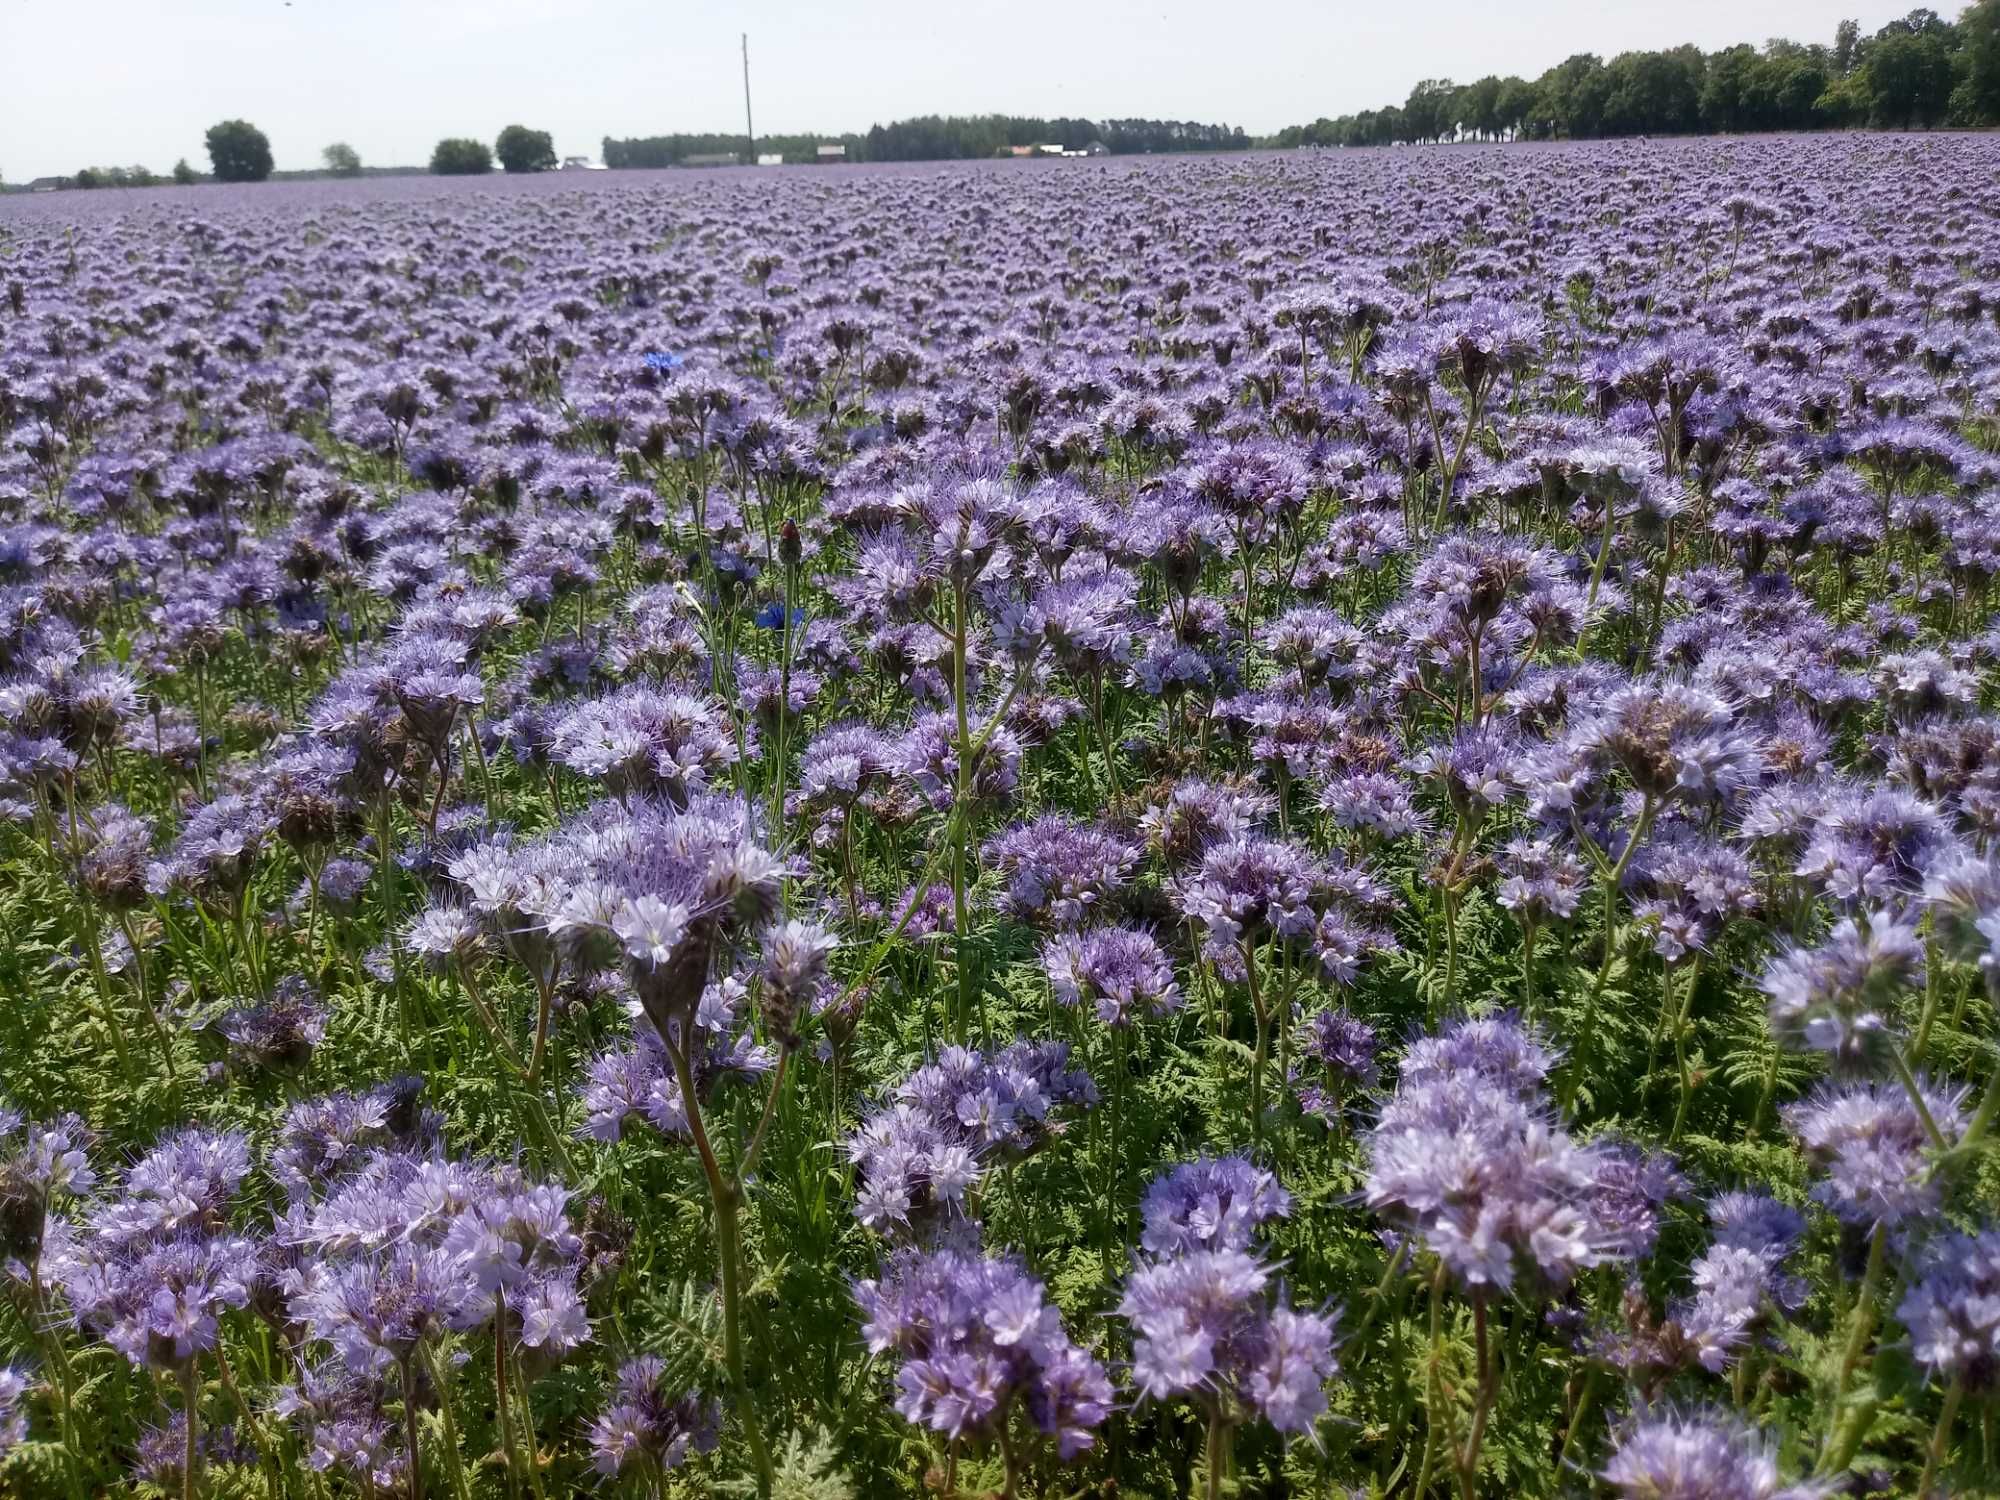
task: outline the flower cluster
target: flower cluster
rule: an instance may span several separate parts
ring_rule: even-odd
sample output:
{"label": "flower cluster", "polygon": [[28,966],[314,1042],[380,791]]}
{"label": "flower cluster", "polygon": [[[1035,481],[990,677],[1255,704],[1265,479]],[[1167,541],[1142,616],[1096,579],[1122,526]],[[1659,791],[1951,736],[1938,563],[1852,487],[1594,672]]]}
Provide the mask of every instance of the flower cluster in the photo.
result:
{"label": "flower cluster", "polygon": [[1254,1252],[1254,1233],[1260,1222],[1289,1213],[1290,1199],[1269,1175],[1240,1157],[1187,1163],[1156,1179],[1146,1196],[1144,1247],[1127,1278],[1118,1311],[1134,1328],[1132,1380],[1142,1397],[1162,1401],[1183,1395],[1262,1419],[1286,1435],[1306,1433],[1327,1407],[1326,1382],[1340,1371],[1333,1347],[1338,1314],[1296,1310],[1267,1262]]}
{"label": "flower cluster", "polygon": [[857,1217],[871,1229],[915,1234],[961,1220],[967,1211],[967,1198],[992,1166],[1036,1152],[1062,1133],[1068,1114],[1095,1105],[1098,1095],[1089,1075],[1070,1066],[1066,1044],[1018,1042],[989,1058],[965,1048],[951,1047],[909,1076],[847,1142],[847,1153],[857,1170]]}
{"label": "flower cluster", "polygon": [[904,1418],[952,1438],[992,1439],[1005,1431],[1017,1407],[1036,1430],[1053,1439],[1060,1457],[1068,1459],[1094,1445],[1094,1431],[1110,1412],[1113,1391],[1102,1364],[1071,1341],[1041,1283],[1009,1259],[953,1251],[905,1249],[891,1256],[882,1276],[856,1281],[853,1294],[862,1314],[864,1340],[871,1353],[898,1355],[896,1409]]}
{"label": "flower cluster", "polygon": [[1603,1178],[1619,1161],[1602,1148],[1575,1144],[1557,1121],[1540,1088],[1554,1058],[1517,1019],[1506,1016],[1457,1022],[1406,1050],[1396,1092],[1368,1134],[1369,1170],[1364,1196],[1368,1206],[1411,1235],[1468,1288],[1510,1292],[1519,1284],[1561,1289],[1581,1271],[1631,1253],[1616,1225],[1595,1210]]}

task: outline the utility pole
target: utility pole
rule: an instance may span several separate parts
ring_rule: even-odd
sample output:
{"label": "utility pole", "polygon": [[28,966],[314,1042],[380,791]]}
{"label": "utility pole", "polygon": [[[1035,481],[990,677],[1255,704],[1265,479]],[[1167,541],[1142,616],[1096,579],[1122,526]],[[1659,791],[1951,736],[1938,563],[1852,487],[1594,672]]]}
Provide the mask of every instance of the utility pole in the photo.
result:
{"label": "utility pole", "polygon": [[745,101],[746,135],[748,142],[748,149],[747,165],[756,165],[756,140],[752,121],[747,40],[747,32],[741,36]]}

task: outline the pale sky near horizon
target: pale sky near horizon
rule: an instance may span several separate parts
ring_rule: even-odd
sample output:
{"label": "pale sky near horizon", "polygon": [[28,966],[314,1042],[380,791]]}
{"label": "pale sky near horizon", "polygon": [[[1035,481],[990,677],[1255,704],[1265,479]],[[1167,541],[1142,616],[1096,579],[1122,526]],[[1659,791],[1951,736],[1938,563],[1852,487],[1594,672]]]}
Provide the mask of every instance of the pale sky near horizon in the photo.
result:
{"label": "pale sky near horizon", "polygon": [[492,137],[510,121],[552,131],[558,154],[597,154],[601,137],[743,129],[739,33],[748,31],[757,130],[842,132],[921,113],[1163,117],[1226,122],[1256,133],[1401,100],[1420,78],[1540,73],[1567,56],[1694,43],[1706,50],[1778,36],[1830,43],[1839,18],[1854,15],[1866,34],[1910,9],[1910,0],[1677,0],[1671,5],[1590,0],[1436,0],[1420,5],[1301,0],[1221,6],[1186,0],[847,0],[718,0],[703,5],[631,0],[189,0],[0,0],[0,176],[11,183],[94,165],[144,165],[162,173],[182,156],[205,170],[204,129],[221,118],[248,117],[269,135],[280,170],[317,167],[324,145],[345,140],[371,165],[421,165],[442,135]]}

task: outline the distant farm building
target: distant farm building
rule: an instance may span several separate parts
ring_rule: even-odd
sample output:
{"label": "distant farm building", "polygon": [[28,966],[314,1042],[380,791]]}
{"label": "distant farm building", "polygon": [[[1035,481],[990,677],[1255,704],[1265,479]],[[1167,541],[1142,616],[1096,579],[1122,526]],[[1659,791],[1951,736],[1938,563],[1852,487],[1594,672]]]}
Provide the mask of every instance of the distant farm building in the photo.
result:
{"label": "distant farm building", "polygon": [[816,149],[816,160],[821,163],[836,163],[845,161],[847,154],[847,146],[842,143],[820,143]]}
{"label": "distant farm building", "polygon": [[1109,154],[1101,142],[1094,142],[1085,148],[1075,149],[1066,148],[1058,143],[1043,143],[1007,146],[999,149],[995,155],[1008,159],[1078,159]]}
{"label": "distant farm building", "polygon": [[561,165],[561,170],[568,171],[582,170],[587,171],[598,171],[607,170],[604,163],[582,155],[572,155],[564,158]]}
{"label": "distant farm building", "polygon": [[708,168],[734,166],[739,164],[739,157],[734,153],[697,153],[683,156],[679,161],[680,166],[692,168]]}
{"label": "distant farm building", "polygon": [[784,165],[784,157],[782,153],[759,153],[756,163],[759,167],[777,167]]}

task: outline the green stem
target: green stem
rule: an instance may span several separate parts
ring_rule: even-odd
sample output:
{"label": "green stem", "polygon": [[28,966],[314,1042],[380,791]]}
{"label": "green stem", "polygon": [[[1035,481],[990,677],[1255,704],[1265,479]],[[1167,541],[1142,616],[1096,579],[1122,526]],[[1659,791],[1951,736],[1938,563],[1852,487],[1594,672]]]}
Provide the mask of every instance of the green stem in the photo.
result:
{"label": "green stem", "polygon": [[200,1492],[199,1403],[200,1384],[197,1369],[197,1361],[190,1359],[181,1371],[181,1380],[184,1414],[184,1435],[182,1489],[183,1500],[195,1500]]}
{"label": "green stem", "polygon": [[1887,1224],[1879,1222],[1871,1234],[1867,1263],[1852,1312],[1850,1328],[1833,1390],[1825,1443],[1816,1472],[1822,1477],[1841,1471],[1851,1455],[1852,1446],[1841,1430],[1841,1414],[1854,1372],[1860,1365],[1874,1326],[1876,1300],[1886,1264]]}
{"label": "green stem", "polygon": [[493,1373],[496,1395],[496,1404],[506,1464],[507,1486],[510,1495],[519,1494],[518,1450],[516,1443],[506,1357],[506,1305],[503,1289],[496,1294]]}
{"label": "green stem", "polygon": [[1947,1150],[1948,1146],[1926,1103],[1900,1046],[1896,1045],[1890,1049],[1891,1064],[1915,1111],[1933,1148],[1941,1152]]}
{"label": "green stem", "polygon": [[1578,1434],[1593,1406],[1596,1393],[1598,1370],[1593,1366],[1585,1370],[1583,1387],[1578,1397],[1575,1409],[1566,1427],[1562,1444],[1556,1458],[1556,1467],[1559,1476],[1568,1461]]}
{"label": "green stem", "polygon": [[1211,1404],[1208,1415],[1205,1460],[1205,1491],[1207,1500],[1222,1500],[1224,1475],[1228,1465],[1229,1441],[1229,1425],[1224,1415],[1220,1399],[1216,1399]]}
{"label": "green stem", "polygon": [[421,1456],[415,1374],[411,1356],[406,1355],[398,1361],[399,1368],[406,1444],[408,1449],[407,1500],[424,1500],[425,1494]]}
{"label": "green stem", "polygon": [[472,1500],[470,1483],[461,1459],[459,1436],[455,1419],[455,1399],[449,1360],[440,1358],[435,1347],[427,1347],[425,1351],[426,1362],[439,1395],[439,1411],[447,1465],[451,1473],[454,1494],[458,1500]]}
{"label": "green stem", "polygon": [[1247,986],[1256,1022],[1256,1036],[1252,1067],[1251,1113],[1253,1154],[1261,1146],[1264,1120],[1264,1078],[1269,1056],[1269,1014],[1258,981],[1255,955],[1247,940],[1240,945],[1245,965]]}
{"label": "green stem", "polygon": [[1956,1375],[1947,1390],[1943,1407],[1928,1447],[1925,1466],[1915,1493],[1917,1500],[1927,1500],[1933,1480],[1942,1466],[1949,1443],[1950,1434],[1964,1390],[1963,1375]]}
{"label": "green stem", "polygon": [[724,1176],[708,1136],[684,1039],[666,1038],[691,1136],[695,1143],[715,1214],[715,1233],[724,1317],[725,1361],[739,1418],[755,1471],[758,1494],[768,1500],[772,1491],[774,1471],[747,1376],[741,1322],[740,1253],[740,1188]]}
{"label": "green stem", "polygon": [[1605,515],[1600,545],[1592,571],[1576,647],[1577,659],[1585,659],[1587,641],[1591,624],[1590,615],[1595,606],[1606,569],[1615,529],[1616,506],[1608,494],[1604,497]]}
{"label": "green stem", "polygon": [[1475,1407],[1470,1431],[1457,1465],[1462,1500],[1475,1500],[1479,1453],[1497,1389],[1497,1372],[1491,1356],[1486,1299],[1482,1292],[1474,1294],[1473,1305],[1477,1370]]}
{"label": "green stem", "polygon": [[1431,1284],[1429,1326],[1429,1350],[1426,1363],[1426,1437],[1417,1483],[1411,1494],[1419,1500],[1426,1494],[1440,1436],[1449,1426],[1447,1415],[1442,1411],[1443,1397],[1441,1376],[1443,1303],[1446,1271],[1441,1261],[1434,1271]]}
{"label": "green stem", "polygon": [[1690,1107],[1693,1088],[1693,1075],[1686,1056],[1686,1038],[1691,1020],[1691,1013],[1700,976],[1701,959],[1698,954],[1690,967],[1679,1010],[1675,1019],[1674,1038],[1679,1075],[1680,1091],[1676,1113],[1668,1143],[1678,1141]]}

